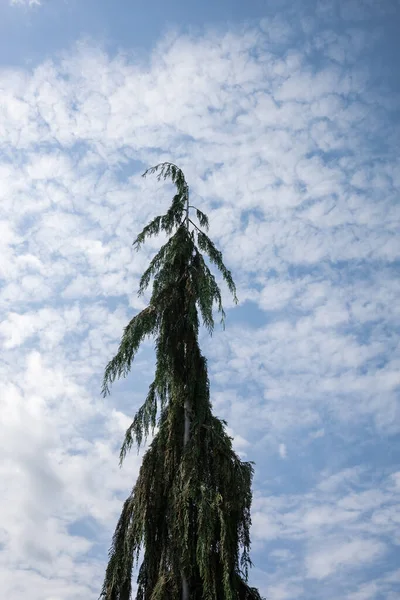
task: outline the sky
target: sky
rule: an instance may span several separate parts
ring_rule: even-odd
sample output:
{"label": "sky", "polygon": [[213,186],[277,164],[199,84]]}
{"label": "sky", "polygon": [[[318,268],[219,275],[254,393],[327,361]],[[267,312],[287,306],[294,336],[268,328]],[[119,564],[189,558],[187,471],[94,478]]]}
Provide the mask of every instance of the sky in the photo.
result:
{"label": "sky", "polygon": [[151,340],[140,350],[129,378],[113,386],[111,396],[103,399],[100,393],[103,369],[115,352],[124,326],[147,300],[137,297],[139,277],[162,240],[154,240],[136,254],[131,243],[146,222],[167,209],[172,187],[140,176],[145,169],[161,161],[174,161],[185,171],[193,202],[210,215],[210,231],[236,281],[240,303],[235,307],[224,287],[226,330],[217,326],[212,340],[202,331],[201,344],[208,359],[214,412],[226,421],[239,456],[255,462],[252,517],[252,568],[249,581],[269,600],[395,600],[400,593],[400,421],[400,278],[400,158],[399,0],[352,0],[160,2],[93,0],[0,0],[0,597],[15,600],[96,600],[100,593],[111,537],[123,503],[134,483],[144,454],[132,452],[120,470],[117,457],[123,436],[146,393],[155,366]]}

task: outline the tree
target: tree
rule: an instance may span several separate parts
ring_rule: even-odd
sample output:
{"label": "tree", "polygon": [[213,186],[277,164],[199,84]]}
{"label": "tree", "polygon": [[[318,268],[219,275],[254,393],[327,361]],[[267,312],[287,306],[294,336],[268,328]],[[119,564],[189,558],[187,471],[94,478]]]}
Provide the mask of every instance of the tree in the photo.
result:
{"label": "tree", "polygon": [[[171,163],[162,163],[146,171],[144,175],[157,173],[158,180],[170,179],[177,189],[167,213],[151,221],[136,238],[134,245],[138,250],[146,239],[163,231],[170,237],[151,261],[140,281],[139,294],[143,294],[153,279],[153,286],[149,305],[135,316],[125,327],[118,351],[105,369],[102,392],[107,396],[114,379],[127,376],[141,342],[150,335],[155,339],[156,357],[155,375],[145,400],[127,431],[120,453],[120,463],[136,441],[138,449],[158,425],[158,430],[144,457],[137,481],[125,503],[113,537],[101,596],[102,600],[129,600],[132,594],[131,585],[133,566],[138,565],[141,549],[145,553],[138,574],[137,600],[261,600],[258,590],[247,585],[250,545],[252,462],[242,462],[233,450],[231,439],[225,431],[226,422],[212,415],[206,357],[201,352],[198,341],[200,317],[211,335],[214,327],[213,310],[215,303],[223,324],[225,315],[219,287],[202,253],[218,268],[236,302],[236,289],[230,272],[224,265],[221,254],[203,230],[208,230],[208,218],[202,211],[189,205],[189,188],[181,169]],[[191,218],[190,209],[196,210],[198,225]]]}

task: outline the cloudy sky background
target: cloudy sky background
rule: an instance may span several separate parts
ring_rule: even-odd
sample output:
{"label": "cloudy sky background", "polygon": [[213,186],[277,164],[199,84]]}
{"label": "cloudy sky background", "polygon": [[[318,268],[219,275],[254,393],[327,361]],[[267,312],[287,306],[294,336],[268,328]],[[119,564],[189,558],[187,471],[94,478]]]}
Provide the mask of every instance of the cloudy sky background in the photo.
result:
{"label": "cloudy sky background", "polygon": [[125,430],[142,400],[152,375],[153,357],[150,342],[139,354],[130,378],[114,387],[110,398],[100,398],[101,371],[116,349],[124,325],[145,302],[137,298],[138,278],[161,241],[146,245],[137,255],[130,244],[145,223],[169,204],[172,189],[139,175],[156,162],[172,160],[182,167],[192,188],[192,200],[210,216],[211,231],[237,281],[240,306],[234,307],[226,293],[227,328],[202,341],[209,363],[215,413],[226,419],[238,453],[255,463],[251,580],[268,600],[393,600],[400,596],[400,528],[399,291],[400,79],[398,71],[400,4],[397,0],[376,3],[371,0],[280,2],[222,0],[212,3],[89,0],[0,1],[0,597],[15,600],[95,600],[99,595],[111,536],[122,505],[137,476],[142,457],[133,453],[119,470],[118,452]]}

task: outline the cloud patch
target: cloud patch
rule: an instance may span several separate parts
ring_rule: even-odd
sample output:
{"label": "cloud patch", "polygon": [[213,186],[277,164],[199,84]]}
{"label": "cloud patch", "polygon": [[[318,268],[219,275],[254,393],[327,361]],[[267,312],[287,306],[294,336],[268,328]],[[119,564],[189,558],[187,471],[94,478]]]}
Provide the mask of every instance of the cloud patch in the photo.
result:
{"label": "cloud patch", "polygon": [[315,554],[311,554],[307,559],[306,563],[307,573],[308,577],[320,580],[328,577],[335,573],[338,569],[345,568],[353,568],[356,566],[360,568],[367,564],[373,562],[384,554],[385,550],[385,546],[378,542],[360,539],[358,540],[353,540],[327,548],[320,548]]}
{"label": "cloud patch", "polygon": [[39,6],[41,5],[41,1],[39,0],[10,0],[10,5],[15,6],[19,6],[19,5],[32,7],[35,6]]}

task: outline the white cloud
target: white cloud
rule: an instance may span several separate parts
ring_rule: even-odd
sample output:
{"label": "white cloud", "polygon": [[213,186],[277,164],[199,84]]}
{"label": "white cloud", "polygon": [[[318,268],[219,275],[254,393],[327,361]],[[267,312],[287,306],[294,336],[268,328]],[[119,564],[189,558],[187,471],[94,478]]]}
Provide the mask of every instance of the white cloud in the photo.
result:
{"label": "white cloud", "polygon": [[[362,569],[368,564],[381,565],[380,561],[390,550],[390,545],[399,543],[399,524],[397,516],[400,504],[400,495],[393,485],[393,474],[382,481],[379,487],[369,484],[372,472],[357,470],[346,470],[323,476],[316,486],[305,493],[256,494],[253,503],[253,539],[266,552],[271,548],[270,556],[278,561],[277,576],[287,574],[295,581],[303,581],[304,567],[308,578],[322,581],[331,576],[332,586],[338,589],[346,582],[346,590],[359,588],[350,581],[362,583],[365,573]],[[390,579],[380,586],[390,589]],[[282,564],[290,565],[290,569],[282,570]],[[394,577],[389,571],[384,578]],[[271,576],[269,582],[276,581],[276,576]],[[300,546],[303,552],[293,551]]]}
{"label": "white cloud", "polygon": [[293,553],[287,549],[278,549],[271,552],[270,552],[269,556],[274,559],[281,561],[285,561],[289,560],[294,557]]}
{"label": "white cloud", "polygon": [[318,430],[310,433],[310,437],[314,439],[316,439],[324,437],[325,433],[325,431],[324,429],[320,429]]}
{"label": "white cloud", "polygon": [[[364,468],[339,468],[347,441],[358,447],[367,432],[375,442],[398,430],[399,344],[394,332],[399,319],[399,285],[392,266],[399,256],[397,195],[399,162],[391,151],[378,160],[369,139],[384,139],[389,146],[397,130],[385,98],[365,83],[369,72],[356,64],[367,40],[361,30],[337,33],[329,28],[314,35],[314,20],[301,25],[310,32],[303,48],[286,18],[262,22],[261,27],[195,37],[175,35],[163,40],[145,65],[126,55],[111,56],[83,43],[58,61],[48,61],[31,70],[1,69],[2,106],[0,110],[0,276],[1,412],[0,435],[3,451],[0,504],[5,526],[1,533],[0,581],[5,597],[68,600],[98,597],[109,539],[123,498],[133,483],[141,460],[133,454],[125,470],[117,469],[117,452],[123,433],[142,397],[153,368],[150,349],[144,349],[128,382],[117,386],[111,399],[98,398],[102,369],[115,349],[124,324],[145,301],[136,297],[139,277],[158,241],[134,255],[130,243],[145,221],[165,207],[171,190],[155,181],[141,179],[136,168],[172,158],[185,169],[196,202],[211,214],[211,231],[239,285],[240,299],[250,299],[264,319],[262,325],[235,324],[234,310],[226,332],[204,343],[210,366],[215,411],[228,420],[236,449],[251,460],[258,452],[252,535],[260,552],[266,552],[267,544],[282,543],[274,558],[281,559],[275,575],[258,572],[261,588],[272,599],[310,597],[304,572],[317,581],[337,576],[358,565],[368,565],[382,555],[388,535],[400,540],[396,511],[399,501],[396,474],[389,468],[383,485],[374,473],[364,482]],[[71,526],[84,519],[95,519],[94,534],[71,535]],[[284,490],[296,479],[305,478],[302,491]],[[318,70],[308,57],[313,50],[324,60]],[[287,450],[282,438],[296,450],[284,464]]]}
{"label": "white cloud", "polygon": [[41,5],[41,1],[39,0],[10,0],[10,4],[13,5],[18,5],[35,6],[39,6]]}
{"label": "white cloud", "polygon": [[364,565],[372,562],[385,553],[385,547],[382,543],[370,540],[360,539],[346,542],[341,542],[329,548],[320,548],[312,554],[307,557],[306,565],[308,577],[315,579],[324,579],[334,573],[339,569],[344,568],[360,567]]}
{"label": "white cloud", "polygon": [[370,600],[376,597],[379,592],[379,588],[375,582],[372,582],[361,586],[361,588],[356,592],[352,593],[348,596],[348,600]]}
{"label": "white cloud", "polygon": [[279,446],[279,454],[282,459],[285,459],[287,456],[287,449],[285,444],[283,443],[282,442]]}

